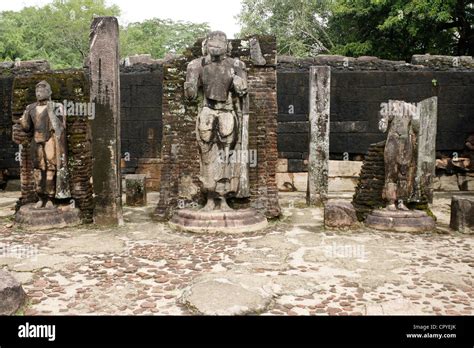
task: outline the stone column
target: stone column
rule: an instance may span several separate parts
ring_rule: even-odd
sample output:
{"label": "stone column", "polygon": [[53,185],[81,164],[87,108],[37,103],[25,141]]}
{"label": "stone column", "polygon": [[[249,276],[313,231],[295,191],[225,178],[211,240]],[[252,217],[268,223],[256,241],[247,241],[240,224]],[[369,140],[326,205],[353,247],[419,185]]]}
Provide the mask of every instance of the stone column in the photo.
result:
{"label": "stone column", "polygon": [[435,176],[436,162],[436,147],[437,125],[438,103],[438,97],[433,97],[425,100],[417,104],[420,121],[420,128],[418,137],[417,164],[416,183],[418,184],[419,192],[418,194],[427,199],[429,203],[433,203],[433,187],[432,183]]}
{"label": "stone column", "polygon": [[120,162],[121,156],[120,141],[120,109],[119,28],[117,18],[113,17],[96,17],[91,24],[89,65],[91,89],[91,102],[95,103],[95,117],[92,122],[93,154],[94,158],[93,171],[93,179],[95,198],[94,222],[100,225],[123,224],[121,190],[121,172]]}
{"label": "stone column", "polygon": [[324,204],[327,199],[328,193],[328,178],[329,144],[330,97],[331,75],[331,67],[323,66],[314,66],[310,68],[309,122],[310,124],[310,139],[309,152],[308,175],[307,204],[310,206],[320,206]]}

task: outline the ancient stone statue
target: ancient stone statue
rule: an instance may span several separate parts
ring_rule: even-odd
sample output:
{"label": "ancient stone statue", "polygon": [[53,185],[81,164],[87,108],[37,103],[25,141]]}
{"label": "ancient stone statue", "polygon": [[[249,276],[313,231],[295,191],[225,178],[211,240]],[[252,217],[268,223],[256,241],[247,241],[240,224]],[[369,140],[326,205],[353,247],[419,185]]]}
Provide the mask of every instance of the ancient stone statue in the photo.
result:
{"label": "ancient stone statue", "polygon": [[385,186],[383,192],[383,197],[388,203],[387,210],[399,210],[408,211],[405,203],[412,195],[415,189],[414,185],[417,165],[416,161],[417,157],[417,135],[419,132],[419,116],[417,112],[417,105],[406,103],[402,101],[391,101],[387,104],[382,104],[381,118],[379,124],[379,129],[384,133],[388,131],[387,139],[384,152],[385,172]]}
{"label": "ancient stone statue", "polygon": [[248,133],[248,102],[246,65],[239,60],[227,56],[229,47],[226,35],[222,32],[217,31],[210,33],[203,43],[203,57],[194,60],[188,64],[185,86],[185,96],[191,100],[199,98],[200,108],[197,119],[197,138],[200,154],[200,180],[202,184],[202,191],[207,195],[207,202],[204,211],[219,209],[225,211],[230,209],[226,201],[228,197],[248,197],[247,151]]}
{"label": "ancient stone statue", "polygon": [[50,208],[54,207],[55,199],[65,199],[71,197],[69,188],[67,166],[66,121],[62,104],[52,102],[51,97],[52,93],[50,85],[45,81],[41,81],[36,86],[36,94],[37,102],[27,106],[25,112],[18,122],[23,131],[29,135],[33,159],[34,174],[36,191],[39,198],[36,208]]}

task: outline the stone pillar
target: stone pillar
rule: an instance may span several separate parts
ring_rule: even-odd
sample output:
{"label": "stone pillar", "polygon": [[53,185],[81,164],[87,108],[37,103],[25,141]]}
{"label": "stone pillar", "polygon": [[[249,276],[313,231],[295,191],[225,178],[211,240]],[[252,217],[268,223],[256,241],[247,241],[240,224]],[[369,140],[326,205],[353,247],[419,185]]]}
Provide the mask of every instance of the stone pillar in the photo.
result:
{"label": "stone pillar", "polygon": [[89,66],[91,89],[91,102],[95,103],[95,117],[92,123],[93,155],[94,156],[93,175],[95,201],[94,222],[100,225],[123,224],[122,212],[120,159],[121,159],[120,119],[119,38],[119,28],[117,18],[113,17],[96,17],[91,24]]}
{"label": "stone pillar", "polygon": [[418,137],[417,160],[417,171],[415,180],[419,188],[419,195],[426,198],[430,204],[433,202],[433,180],[435,176],[436,162],[436,147],[437,125],[438,103],[438,97],[431,97],[433,98],[426,99],[417,104],[420,121],[420,128]]}
{"label": "stone pillar", "polygon": [[331,71],[330,67],[324,66],[314,66],[310,68],[309,122],[310,124],[310,139],[309,152],[308,175],[307,205],[311,206],[320,206],[324,204],[327,199],[328,193],[329,131],[330,109],[330,101]]}

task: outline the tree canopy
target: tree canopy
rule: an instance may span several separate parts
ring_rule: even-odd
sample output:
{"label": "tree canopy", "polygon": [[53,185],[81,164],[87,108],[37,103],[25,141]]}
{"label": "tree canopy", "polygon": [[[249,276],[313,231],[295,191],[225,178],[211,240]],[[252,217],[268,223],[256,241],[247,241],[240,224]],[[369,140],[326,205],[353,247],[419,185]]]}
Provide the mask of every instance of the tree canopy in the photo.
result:
{"label": "tree canopy", "polygon": [[[408,60],[412,55],[425,53],[459,55],[474,55],[474,0],[242,0],[242,8],[237,17],[241,24],[241,37],[257,34],[268,34],[277,36],[278,53],[299,56],[312,56],[322,53],[341,54],[350,56],[371,55],[383,58]],[[26,7],[19,11],[0,11],[0,60],[48,59],[55,68],[81,67],[88,52],[90,24],[94,16],[120,16],[120,8],[115,5],[108,6],[105,0],[53,0],[50,4],[40,7]],[[134,54],[149,53],[155,58],[162,58],[168,52],[179,52],[210,31],[207,23],[193,23],[155,18],[121,26],[120,39],[122,57]]]}
{"label": "tree canopy", "polygon": [[279,53],[301,56],[313,55],[317,51],[352,56],[373,55],[389,59],[409,59],[411,55],[420,53],[466,55],[474,55],[474,0],[294,0],[243,0],[241,12],[238,17],[242,25],[242,37],[251,33],[259,33],[276,35],[279,41]]}
{"label": "tree canopy", "polygon": [[[119,16],[121,12],[117,5],[107,6],[105,0],[53,0],[53,2],[42,7],[27,7],[19,11],[8,11],[0,12],[0,60],[12,60],[47,59],[54,68],[81,67],[89,50],[89,36],[92,19],[96,16]],[[167,52],[179,52],[195,41],[197,37],[205,36],[209,29],[207,24],[197,24],[185,22],[176,22],[164,19],[152,19],[137,23],[132,23],[120,28],[120,44],[122,57],[133,54],[150,53],[155,58],[163,58]]]}
{"label": "tree canopy", "polygon": [[240,35],[242,37],[255,34],[266,34],[275,35],[277,38],[279,52],[284,54],[300,56],[314,55],[323,52],[329,52],[333,45],[327,31],[327,23],[330,11],[331,0],[242,0],[242,8],[240,14],[237,16],[242,27]]}

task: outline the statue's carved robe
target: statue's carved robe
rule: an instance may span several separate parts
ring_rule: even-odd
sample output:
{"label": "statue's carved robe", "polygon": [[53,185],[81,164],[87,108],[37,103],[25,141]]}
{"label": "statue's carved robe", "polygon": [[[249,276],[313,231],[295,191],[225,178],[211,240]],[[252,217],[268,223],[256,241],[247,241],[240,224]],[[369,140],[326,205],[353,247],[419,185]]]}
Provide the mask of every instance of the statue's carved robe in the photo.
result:
{"label": "statue's carved robe", "polygon": [[28,105],[20,121],[21,126],[25,132],[30,133],[30,139],[33,150],[33,160],[35,169],[45,171],[56,171],[54,194],[55,198],[60,199],[70,198],[71,196],[69,185],[69,179],[67,167],[67,150],[66,127],[66,121],[62,104],[48,102],[46,108],[41,112],[37,112],[38,102]]}
{"label": "statue's carved robe", "polygon": [[394,199],[408,201],[414,193],[414,180],[416,172],[416,158],[417,136],[419,129],[419,121],[415,119],[408,113],[403,114],[389,115],[387,120],[388,124],[388,134],[384,152],[385,168],[385,187],[383,193],[383,198],[387,200]]}
{"label": "statue's carved robe", "polygon": [[[219,62],[212,62],[210,56],[193,60],[187,67],[186,93],[188,97],[195,98],[200,94],[202,98],[202,102],[196,124],[197,139],[201,156],[201,166],[200,179],[204,192],[216,192],[220,195],[236,196],[240,198],[249,196],[248,185],[248,110],[247,77],[244,63],[239,60],[227,57]],[[232,157],[227,158],[225,148]]]}

